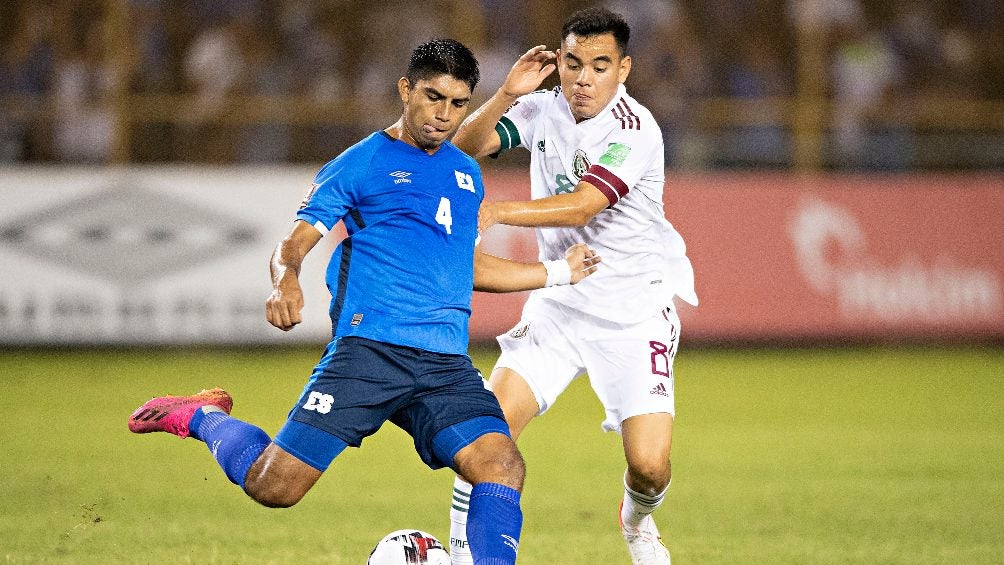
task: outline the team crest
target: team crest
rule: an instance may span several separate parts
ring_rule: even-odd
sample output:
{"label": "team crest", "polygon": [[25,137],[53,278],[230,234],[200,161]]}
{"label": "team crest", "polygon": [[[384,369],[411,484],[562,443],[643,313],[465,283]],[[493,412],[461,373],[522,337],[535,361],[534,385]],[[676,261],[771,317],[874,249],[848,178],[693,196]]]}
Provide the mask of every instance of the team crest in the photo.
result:
{"label": "team crest", "polygon": [[577,179],[581,179],[581,177],[585,175],[591,165],[585,152],[581,149],[577,149],[574,155],[572,164],[573,174]]}
{"label": "team crest", "polygon": [[515,327],[509,332],[509,336],[515,339],[519,339],[524,337],[528,332],[529,326],[529,322],[520,326]]}

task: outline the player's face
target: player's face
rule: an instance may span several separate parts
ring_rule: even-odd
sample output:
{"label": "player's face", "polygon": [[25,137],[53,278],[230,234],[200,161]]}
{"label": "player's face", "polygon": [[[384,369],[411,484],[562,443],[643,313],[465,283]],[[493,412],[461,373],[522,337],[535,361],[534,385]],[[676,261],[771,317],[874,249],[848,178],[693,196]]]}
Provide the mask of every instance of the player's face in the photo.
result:
{"label": "player's face", "polygon": [[403,140],[421,149],[428,151],[435,150],[456,131],[466,115],[471,96],[471,89],[467,83],[447,74],[442,74],[430,79],[421,79],[412,84],[403,76],[399,81],[399,92],[404,108],[402,119],[403,125]]}
{"label": "player's face", "polygon": [[625,81],[630,71],[631,65],[631,56],[622,57],[612,33],[607,33],[586,37],[570,34],[563,39],[558,56],[558,70],[562,91],[577,122],[594,117],[610,102],[616,93],[618,85]]}

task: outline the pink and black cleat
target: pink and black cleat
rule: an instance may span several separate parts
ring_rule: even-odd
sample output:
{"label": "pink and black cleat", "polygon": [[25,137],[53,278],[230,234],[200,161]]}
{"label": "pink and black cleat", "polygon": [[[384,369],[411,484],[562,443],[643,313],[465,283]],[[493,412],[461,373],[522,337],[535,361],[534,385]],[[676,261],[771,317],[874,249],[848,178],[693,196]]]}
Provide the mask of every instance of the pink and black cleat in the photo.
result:
{"label": "pink and black cleat", "polygon": [[187,397],[166,396],[153,398],[144,404],[131,415],[128,422],[129,430],[135,433],[147,433],[161,431],[170,433],[186,439],[190,434],[189,423],[195,411],[203,406],[213,406],[229,414],[232,408],[233,400],[227,392],[219,388],[213,388]]}

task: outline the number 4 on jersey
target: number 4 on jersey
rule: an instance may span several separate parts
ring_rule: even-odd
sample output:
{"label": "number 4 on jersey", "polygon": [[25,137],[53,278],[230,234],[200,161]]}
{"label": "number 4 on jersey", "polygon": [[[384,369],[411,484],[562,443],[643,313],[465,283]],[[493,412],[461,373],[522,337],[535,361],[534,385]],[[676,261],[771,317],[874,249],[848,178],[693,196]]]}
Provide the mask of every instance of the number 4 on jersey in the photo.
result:
{"label": "number 4 on jersey", "polygon": [[451,205],[449,199],[445,197],[441,197],[438,209],[435,216],[436,222],[444,226],[447,234],[452,234],[452,220]]}

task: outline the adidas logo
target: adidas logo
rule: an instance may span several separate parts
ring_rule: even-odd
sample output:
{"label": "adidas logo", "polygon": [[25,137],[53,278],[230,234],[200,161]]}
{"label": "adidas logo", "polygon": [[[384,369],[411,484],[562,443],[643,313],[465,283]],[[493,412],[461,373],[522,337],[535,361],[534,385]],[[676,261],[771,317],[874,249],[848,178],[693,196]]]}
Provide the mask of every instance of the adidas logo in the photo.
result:
{"label": "adidas logo", "polygon": [[650,394],[660,395],[668,397],[669,395],[668,391],[663,383],[659,383],[654,387],[650,390]]}
{"label": "adidas logo", "polygon": [[404,171],[395,171],[389,174],[390,176],[395,177],[394,184],[406,183],[412,183],[411,179],[407,178],[413,173]]}
{"label": "adidas logo", "polygon": [[166,411],[160,411],[156,409],[147,408],[133,415],[131,419],[135,421],[148,421],[152,419],[157,422],[164,418],[170,412]]}

